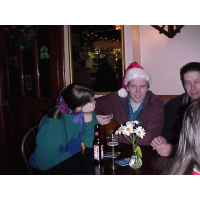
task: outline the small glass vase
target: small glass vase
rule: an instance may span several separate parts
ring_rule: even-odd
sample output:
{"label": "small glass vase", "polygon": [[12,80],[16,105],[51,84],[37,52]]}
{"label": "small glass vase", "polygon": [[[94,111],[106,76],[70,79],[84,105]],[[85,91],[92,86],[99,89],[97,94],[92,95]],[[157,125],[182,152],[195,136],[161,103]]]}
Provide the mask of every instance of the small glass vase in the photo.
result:
{"label": "small glass vase", "polygon": [[141,167],[142,165],[142,160],[140,156],[137,156],[135,151],[134,151],[132,156],[131,157],[129,162],[129,166],[134,169],[137,169]]}

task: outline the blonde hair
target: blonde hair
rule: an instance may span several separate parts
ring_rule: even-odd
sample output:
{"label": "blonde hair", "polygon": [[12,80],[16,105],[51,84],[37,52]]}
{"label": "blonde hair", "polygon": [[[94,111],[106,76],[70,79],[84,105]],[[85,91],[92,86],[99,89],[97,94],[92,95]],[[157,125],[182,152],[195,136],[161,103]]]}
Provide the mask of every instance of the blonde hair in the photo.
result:
{"label": "blonde hair", "polygon": [[198,100],[197,100],[191,104],[186,111],[184,115],[181,132],[177,151],[172,161],[172,165],[169,170],[168,174],[175,175],[190,174],[195,165],[200,168],[200,101]]}

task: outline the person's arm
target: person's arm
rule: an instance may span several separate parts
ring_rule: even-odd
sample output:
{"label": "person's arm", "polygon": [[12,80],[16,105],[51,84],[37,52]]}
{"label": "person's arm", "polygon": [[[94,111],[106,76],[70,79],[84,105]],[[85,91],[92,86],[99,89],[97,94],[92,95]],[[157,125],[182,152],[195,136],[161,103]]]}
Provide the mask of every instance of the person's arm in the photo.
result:
{"label": "person's arm", "polygon": [[[117,92],[111,92],[111,93],[104,96],[103,97],[99,97],[94,100],[96,100],[95,111],[96,115],[99,115],[103,113],[105,116],[112,115],[112,119],[117,122],[117,123],[119,126],[129,120],[128,114],[123,106],[120,101],[120,99]],[[99,123],[102,125],[104,125],[110,121],[110,118],[108,121],[104,119],[98,119]],[[124,99],[123,99],[124,101],[126,100]]]}
{"label": "person's arm", "polygon": [[164,144],[159,144],[154,147],[153,146],[153,150],[156,150],[160,156],[169,157],[167,156],[172,156],[175,152],[176,148],[177,150],[177,145],[173,145],[168,143],[162,143]]}
{"label": "person's arm", "polygon": [[91,148],[93,147],[94,133],[94,128],[95,124],[98,124],[98,121],[97,121],[95,113],[93,111],[92,116],[92,120],[89,122],[84,122],[83,127],[83,129],[81,141],[84,142],[86,147]]}
{"label": "person's arm", "polygon": [[168,102],[165,107],[165,119],[164,126],[162,132],[162,134],[161,135],[166,139],[168,143],[172,143],[171,142],[173,139],[173,133],[175,130],[175,129],[177,118],[176,108],[174,108],[173,103],[172,105],[173,101],[170,102]]}
{"label": "person's arm", "polygon": [[87,103],[84,107],[83,105],[83,108],[84,122],[88,122],[92,121],[93,117],[92,111],[93,112],[95,108],[95,102],[89,103],[91,102]]}
{"label": "person's arm", "polygon": [[108,94],[104,96],[96,98],[95,99],[96,103],[95,107],[95,111],[96,115],[99,115],[101,112],[105,114],[106,115],[114,114],[112,113],[112,109],[113,99],[114,93],[109,93],[111,94]]}

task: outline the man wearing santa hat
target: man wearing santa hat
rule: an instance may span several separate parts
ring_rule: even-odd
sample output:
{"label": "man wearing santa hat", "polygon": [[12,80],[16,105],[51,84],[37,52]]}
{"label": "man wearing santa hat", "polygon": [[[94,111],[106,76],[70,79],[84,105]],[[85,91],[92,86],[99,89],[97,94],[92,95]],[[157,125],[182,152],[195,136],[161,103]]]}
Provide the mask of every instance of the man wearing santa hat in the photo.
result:
{"label": "man wearing santa hat", "polygon": [[[95,111],[97,116],[101,112],[107,115],[113,114],[113,119],[117,122],[118,126],[128,121],[138,120],[141,126],[145,129],[146,133],[145,137],[143,139],[139,139],[138,145],[143,145],[150,146],[151,141],[156,137],[160,135],[163,127],[164,121],[164,105],[161,99],[150,91],[149,88],[152,82],[151,77],[137,62],[132,62],[128,67],[122,81],[122,87],[119,91],[113,92],[109,94],[95,99],[96,101]],[[120,134],[119,141],[123,143],[128,143]],[[104,121],[103,115],[102,118],[98,120],[100,124],[104,124],[103,119]]]}

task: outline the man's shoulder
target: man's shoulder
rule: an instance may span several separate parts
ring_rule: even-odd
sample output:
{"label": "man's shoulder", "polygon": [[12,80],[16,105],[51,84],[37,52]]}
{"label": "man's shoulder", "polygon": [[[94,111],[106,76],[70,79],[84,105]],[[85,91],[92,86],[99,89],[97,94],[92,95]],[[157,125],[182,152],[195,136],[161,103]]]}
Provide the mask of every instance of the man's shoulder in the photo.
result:
{"label": "man's shoulder", "polygon": [[151,100],[151,102],[159,102],[163,104],[163,102],[160,97],[152,92],[153,91],[148,90],[147,94],[149,95],[147,95]]}
{"label": "man's shoulder", "polygon": [[181,104],[182,103],[184,98],[186,97],[186,93],[184,93],[180,95],[176,97],[175,97],[170,100],[169,101],[166,105],[175,104],[176,103],[180,103]]}

